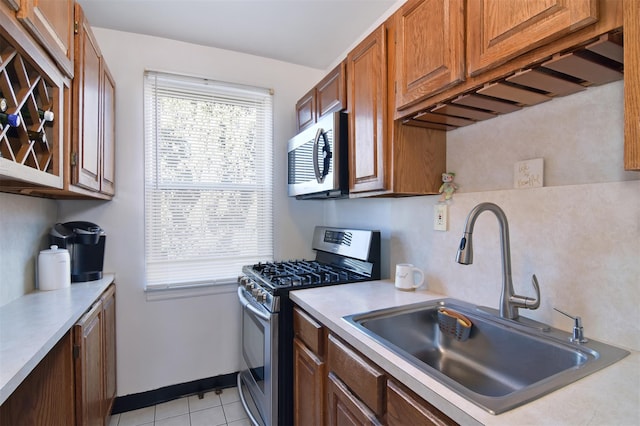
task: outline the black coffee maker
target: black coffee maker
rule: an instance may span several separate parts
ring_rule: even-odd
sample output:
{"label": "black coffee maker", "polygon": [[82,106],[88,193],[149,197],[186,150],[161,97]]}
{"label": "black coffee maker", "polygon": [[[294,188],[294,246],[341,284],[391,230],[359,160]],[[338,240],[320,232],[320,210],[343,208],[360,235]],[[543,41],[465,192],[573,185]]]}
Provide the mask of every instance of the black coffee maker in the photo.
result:
{"label": "black coffee maker", "polygon": [[71,282],[82,282],[96,280],[102,278],[106,234],[98,225],[90,222],[78,221],[63,223],[56,223],[49,233],[50,244],[56,245],[60,248],[64,248],[69,251],[71,263]]}

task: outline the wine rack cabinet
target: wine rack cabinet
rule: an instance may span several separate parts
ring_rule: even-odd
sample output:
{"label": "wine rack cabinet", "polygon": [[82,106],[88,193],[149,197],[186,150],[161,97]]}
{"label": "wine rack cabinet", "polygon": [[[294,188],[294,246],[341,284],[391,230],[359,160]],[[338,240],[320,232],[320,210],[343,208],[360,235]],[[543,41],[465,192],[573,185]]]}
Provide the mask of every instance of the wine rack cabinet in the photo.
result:
{"label": "wine rack cabinet", "polygon": [[[12,19],[0,12],[0,95],[6,106],[5,114],[19,117],[17,126],[13,126],[0,119],[0,185],[5,189],[35,186],[43,186],[53,188],[62,188],[63,182],[62,152],[65,114],[63,101],[65,89],[70,83],[58,70],[37,46],[15,26]],[[53,112],[53,120],[44,120],[43,111]]]}

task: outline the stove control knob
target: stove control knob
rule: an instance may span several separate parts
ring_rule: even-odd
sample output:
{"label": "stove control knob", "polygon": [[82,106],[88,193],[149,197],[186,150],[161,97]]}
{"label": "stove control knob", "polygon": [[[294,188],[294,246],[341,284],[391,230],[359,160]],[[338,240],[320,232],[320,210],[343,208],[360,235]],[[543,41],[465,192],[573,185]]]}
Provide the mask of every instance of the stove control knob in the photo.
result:
{"label": "stove control knob", "polygon": [[245,288],[250,291],[251,291],[256,288],[256,284],[249,279],[247,277],[247,281],[245,283]]}
{"label": "stove control knob", "polygon": [[256,297],[257,301],[260,302],[265,302],[267,299],[267,292],[263,290],[261,290]]}
{"label": "stove control knob", "polygon": [[240,285],[244,285],[245,281],[248,280],[248,277],[244,276],[239,276],[237,279],[238,284]]}

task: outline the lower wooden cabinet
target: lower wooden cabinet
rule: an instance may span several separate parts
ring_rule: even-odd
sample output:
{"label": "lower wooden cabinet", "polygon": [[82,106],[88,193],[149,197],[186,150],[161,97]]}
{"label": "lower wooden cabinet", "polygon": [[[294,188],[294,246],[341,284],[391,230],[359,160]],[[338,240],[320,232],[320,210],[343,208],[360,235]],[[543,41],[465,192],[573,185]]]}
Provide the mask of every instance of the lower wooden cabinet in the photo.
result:
{"label": "lower wooden cabinet", "polygon": [[324,385],[325,367],[324,361],[316,354],[306,347],[300,339],[294,338],[293,356],[294,368],[294,424],[302,426],[307,425],[325,425],[325,406],[324,401],[325,389]]}
{"label": "lower wooden cabinet", "polygon": [[383,425],[377,418],[375,414],[355,395],[348,388],[335,374],[329,372],[328,379],[328,401],[327,406],[329,413],[328,417],[329,421],[329,425],[351,425],[356,426],[363,425]]}
{"label": "lower wooden cabinet", "polygon": [[326,410],[325,403],[325,381],[326,369],[324,344],[325,336],[325,331],[324,327],[296,306],[293,316],[294,336],[293,346],[294,382],[294,425],[298,426],[315,425],[325,425],[325,414]]}
{"label": "lower wooden cabinet", "polygon": [[389,426],[407,426],[420,425],[427,426],[431,425],[438,426],[445,426],[453,425],[457,424],[430,404],[420,398],[412,392],[401,385],[389,380],[387,386],[387,422]]}
{"label": "lower wooden cabinet", "polygon": [[384,390],[386,378],[385,374],[379,369],[358,353],[333,335],[328,335],[328,366],[329,372],[335,374],[351,391],[357,398],[361,401],[376,415],[380,417],[384,415],[385,408],[384,403]]}
{"label": "lower wooden cabinet", "polygon": [[115,395],[115,288],[113,284],[92,307],[74,326],[74,352],[76,411],[77,425],[104,425],[109,416]]}
{"label": "lower wooden cabinet", "polygon": [[0,407],[0,425],[33,425],[62,426],[107,425],[116,392],[115,309],[115,285],[112,284],[70,330],[58,342],[4,403]]}
{"label": "lower wooden cabinet", "polygon": [[104,367],[103,365],[105,395],[104,408],[104,415],[109,417],[116,395],[116,320],[115,285],[112,285],[101,297],[104,320],[103,335],[104,349],[103,353],[104,359]]}
{"label": "lower wooden cabinet", "polygon": [[402,385],[378,366],[338,337],[333,335],[320,323],[296,306],[294,312],[294,424],[299,426],[304,425],[410,425],[455,425],[456,423],[426,401]]}
{"label": "lower wooden cabinet", "polygon": [[74,397],[73,346],[73,337],[71,332],[67,332],[48,354],[35,368],[5,402],[0,406],[0,425],[35,425],[66,426],[75,424]]}

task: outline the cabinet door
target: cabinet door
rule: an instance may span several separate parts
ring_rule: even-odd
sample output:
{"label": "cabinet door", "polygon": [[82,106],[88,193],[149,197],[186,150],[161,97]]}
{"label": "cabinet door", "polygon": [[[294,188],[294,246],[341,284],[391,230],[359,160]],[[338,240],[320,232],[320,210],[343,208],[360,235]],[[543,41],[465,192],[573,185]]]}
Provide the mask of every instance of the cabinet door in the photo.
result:
{"label": "cabinet door", "polygon": [[81,187],[96,191],[100,191],[100,163],[101,159],[100,134],[100,118],[101,56],[99,48],[80,6],[76,4],[76,18],[78,22],[78,29],[75,38],[76,59],[75,74],[73,85],[73,112],[74,126],[73,137],[72,164],[73,170],[72,183]]}
{"label": "cabinet door", "polygon": [[325,364],[320,358],[304,345],[300,339],[295,338],[293,352],[294,374],[294,424],[299,426],[314,425],[324,425],[324,413],[325,409],[324,398],[325,394],[324,389]]}
{"label": "cabinet door", "polygon": [[493,0],[472,0],[467,3],[467,49],[468,71],[471,75],[475,75],[488,68],[501,64],[514,57],[597,21],[597,0],[523,0],[515,1]]}
{"label": "cabinet door", "polygon": [[625,141],[624,152],[624,164],[625,170],[633,170],[640,171],[640,75],[637,71],[640,67],[640,23],[637,18],[640,14],[640,3],[636,0],[624,0],[624,35],[625,39],[624,54],[624,62],[626,70],[637,70],[624,74],[624,120],[625,124],[624,137]]}
{"label": "cabinet door", "polygon": [[333,373],[328,374],[328,396],[329,426],[339,425],[341,426],[376,425],[382,425],[371,410],[355,396],[349,390],[345,384],[340,381]]}
{"label": "cabinet door", "polygon": [[381,25],[347,55],[347,75],[348,79],[347,98],[349,117],[349,182],[350,192],[362,192],[387,189],[387,172],[384,167],[387,155],[385,151],[387,94],[386,89],[387,66],[386,61],[386,33],[385,26]]}
{"label": "cabinet door", "polygon": [[66,426],[75,424],[74,397],[74,379],[72,350],[74,345],[71,333],[67,333],[62,338],[0,407],[0,425],[31,425]]}
{"label": "cabinet door", "polygon": [[74,74],[74,50],[73,46],[74,6],[74,0],[26,0],[20,2],[17,17],[29,31],[46,49],[60,68],[68,77],[72,78]]}
{"label": "cabinet door", "polygon": [[102,104],[101,123],[102,127],[101,138],[102,147],[101,176],[101,192],[108,195],[115,195],[115,81],[103,60],[102,65],[103,72],[102,77]]}
{"label": "cabinet door", "polygon": [[101,298],[103,317],[103,325],[102,329],[103,337],[103,363],[104,377],[103,381],[104,385],[104,398],[103,417],[109,416],[116,394],[116,310],[115,285],[111,285],[105,292]]}
{"label": "cabinet door", "polygon": [[300,131],[308,127],[316,122],[316,89],[314,88],[303,96],[296,104],[297,129]]}
{"label": "cabinet door", "polygon": [[409,0],[395,15],[397,31],[396,36],[396,77],[397,81],[396,108],[400,109],[445,89],[464,80],[464,0]]}
{"label": "cabinet door", "polygon": [[74,334],[75,346],[74,350],[77,355],[75,359],[76,417],[78,425],[102,425],[104,421],[104,411],[103,402],[104,398],[103,349],[103,341],[102,326],[103,316],[102,303],[98,302],[74,325]]}
{"label": "cabinet door", "polygon": [[319,119],[332,112],[341,110],[346,107],[346,78],[345,63],[343,62],[335,68],[316,86],[317,108],[317,114]]}

